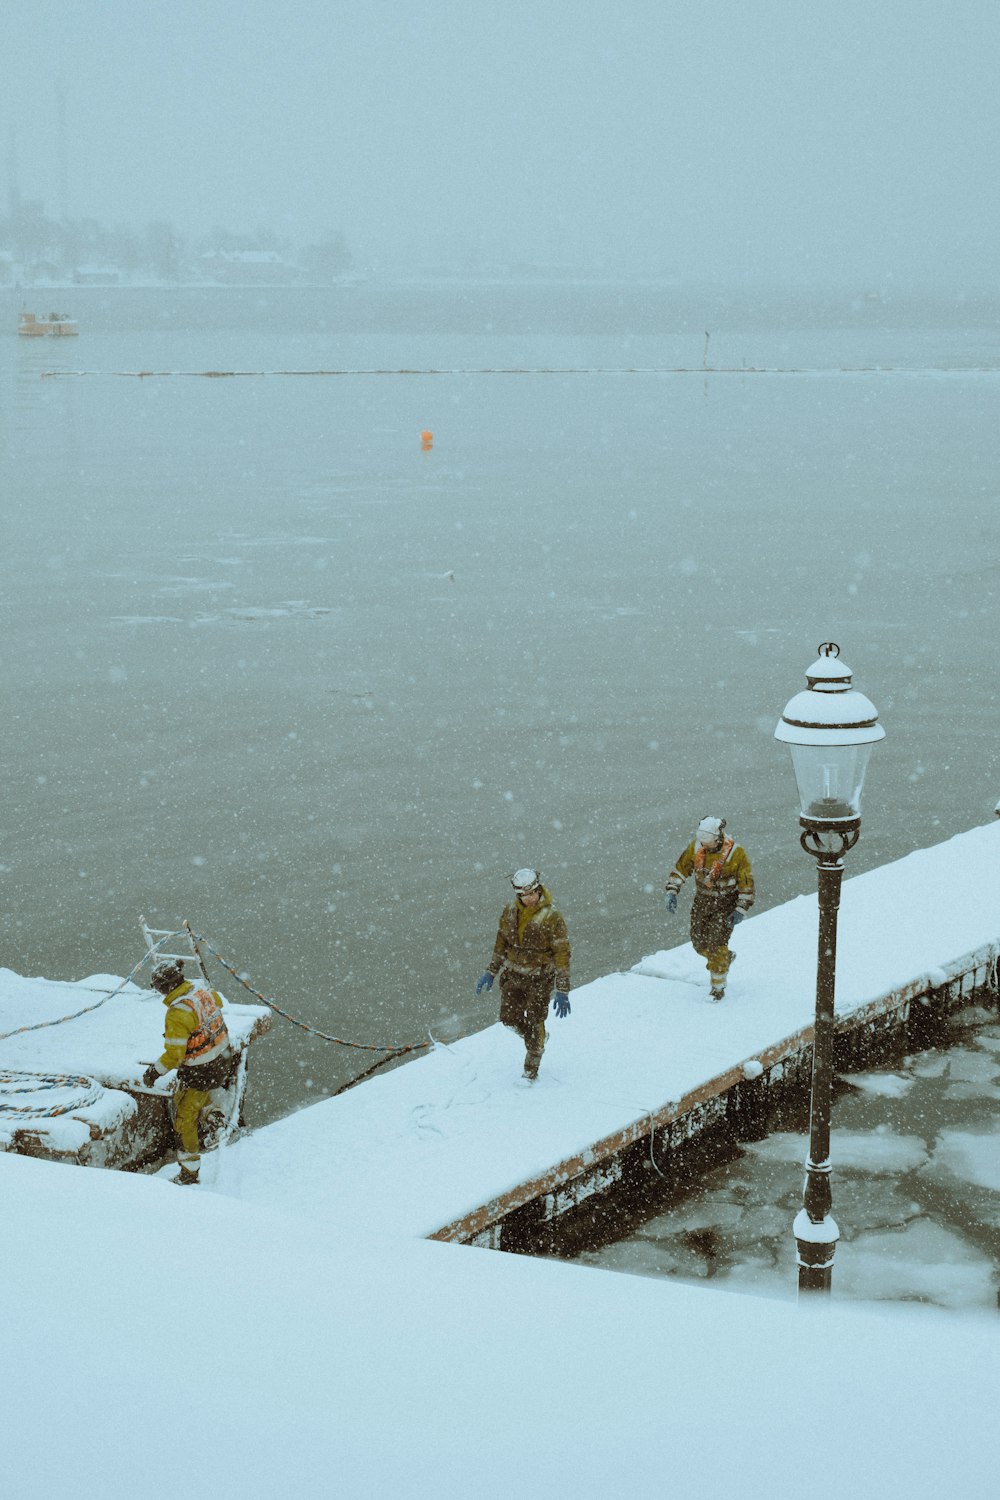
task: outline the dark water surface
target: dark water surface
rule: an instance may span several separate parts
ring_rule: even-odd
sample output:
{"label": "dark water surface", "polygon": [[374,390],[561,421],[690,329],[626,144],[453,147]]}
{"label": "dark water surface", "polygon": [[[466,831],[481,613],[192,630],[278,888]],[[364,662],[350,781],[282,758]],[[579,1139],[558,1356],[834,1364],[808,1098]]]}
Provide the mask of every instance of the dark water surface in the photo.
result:
{"label": "dark water surface", "polygon": [[[319,290],[89,290],[0,297],[0,488],[2,500],[2,965],[58,978],[127,971],[140,955],[139,913],[162,926],[187,916],[286,1008],[338,1036],[385,1043],[462,1034],[495,1016],[473,996],[513,867],[537,863],[569,920],[577,984],[668,943],[659,894],[671,861],[705,812],[724,814],[754,861],[762,909],[814,887],[814,869],[798,848],[793,777],[772,727],[823,639],[837,639],[888,729],[868,777],[863,835],[850,874],[988,819],[1000,790],[996,728],[1000,343],[995,308],[780,307],[652,288],[366,287]],[[251,1114],[266,1119],[333,1088],[370,1061],[280,1026],[259,1051]],[[120,371],[498,368],[589,369],[583,374],[131,378]],[[14,336],[17,307],[51,305],[80,318],[79,339],[26,341]],[[713,364],[811,369],[780,375],[700,373],[707,329]],[[599,372],[681,366],[693,375]]]}

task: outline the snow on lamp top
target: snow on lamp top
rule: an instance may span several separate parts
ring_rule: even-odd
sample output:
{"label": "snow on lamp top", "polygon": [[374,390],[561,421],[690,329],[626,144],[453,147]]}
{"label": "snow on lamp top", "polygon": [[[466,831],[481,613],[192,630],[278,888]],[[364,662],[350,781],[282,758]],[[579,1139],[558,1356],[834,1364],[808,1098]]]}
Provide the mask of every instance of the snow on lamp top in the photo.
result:
{"label": "snow on lamp top", "polygon": [[877,709],[866,696],[851,686],[853,672],[839,657],[839,646],[831,642],[820,645],[818,658],[807,671],[808,688],[796,694],[787,704],[775,732],[775,739],[788,744],[826,746],[872,744],[884,738],[886,732],[878,722]]}

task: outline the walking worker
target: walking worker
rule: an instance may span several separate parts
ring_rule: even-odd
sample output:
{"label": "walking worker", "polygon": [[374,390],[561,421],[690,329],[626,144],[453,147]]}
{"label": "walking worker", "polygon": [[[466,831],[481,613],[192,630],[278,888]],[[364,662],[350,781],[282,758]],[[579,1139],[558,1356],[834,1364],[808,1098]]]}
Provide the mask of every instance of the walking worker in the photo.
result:
{"label": "walking worker", "polygon": [[227,1084],[234,1060],[219,994],[205,987],[196,987],[184,979],[183,963],[176,958],[159,963],[151,973],[150,985],[161,993],[166,1010],[164,1025],[164,1051],[159,1060],[147,1067],[142,1078],[146,1087],[153,1087],[159,1077],[176,1068],[178,1085],[173,1099],[179,1173],[171,1181],[180,1185],[196,1185],[199,1180],[200,1159],[199,1117],[211,1100],[211,1091]]}
{"label": "walking worker", "polygon": [[521,1036],[526,1048],[523,1077],[534,1082],[548,1036],[545,1021],[552,995],[556,1016],[563,1019],[570,1014],[570,947],[565,920],[553,904],[551,896],[536,869],[522,868],[510,878],[516,898],[504,908],[500,918],[492,960],[476,986],[476,994],[491,990],[495,976],[499,975],[501,996],[500,1021]]}
{"label": "walking worker", "polygon": [[720,1001],[724,995],[727,975],[735,954],[728,945],[733,928],[754,904],[755,890],[751,865],[745,850],[726,834],[726,820],[712,816],[701,819],[695,837],[679,857],[665,884],[667,909],[671,915],[676,913],[678,894],[685,880],[694,874],[696,886],[690,921],[690,938],[695,951],[706,959],[711,984],[710,999]]}

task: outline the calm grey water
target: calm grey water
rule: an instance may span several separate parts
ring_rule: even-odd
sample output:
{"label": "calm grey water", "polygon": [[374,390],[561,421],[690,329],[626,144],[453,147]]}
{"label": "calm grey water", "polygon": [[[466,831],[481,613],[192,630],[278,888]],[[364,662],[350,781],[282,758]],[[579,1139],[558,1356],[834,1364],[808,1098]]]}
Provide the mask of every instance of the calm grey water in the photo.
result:
{"label": "calm grey water", "polygon": [[[888,729],[870,770],[854,873],[987,819],[1000,792],[996,727],[1000,338],[996,306],[774,305],[656,287],[366,286],[322,290],[102,290],[0,296],[0,441],[4,802],[0,826],[3,965],[58,978],[127,970],[140,954],[139,913],[164,926],[186,916],[292,1012],[342,1037],[384,1043],[463,1033],[495,1016],[473,996],[513,867],[537,863],[569,919],[577,983],[630,963],[674,938],[662,921],[661,881],[697,818],[724,814],[754,860],[762,908],[814,887],[814,869],[798,848],[793,778],[772,726],[823,639],[837,639]],[[370,1061],[280,1026],[259,1052],[251,1114],[266,1119],[333,1088]],[[588,369],[591,373],[132,378],[117,371],[478,369]],[[78,340],[27,342],[13,335],[19,305],[77,315]],[[707,329],[711,365],[806,367],[811,374],[701,374]],[[682,365],[695,374],[598,373]]]}

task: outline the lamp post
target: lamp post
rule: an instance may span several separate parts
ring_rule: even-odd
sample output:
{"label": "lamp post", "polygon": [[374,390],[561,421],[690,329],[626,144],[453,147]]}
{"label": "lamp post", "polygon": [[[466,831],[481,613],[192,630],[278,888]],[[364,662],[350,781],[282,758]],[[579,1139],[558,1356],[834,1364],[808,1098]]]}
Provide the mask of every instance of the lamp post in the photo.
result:
{"label": "lamp post", "polygon": [[851,686],[852,670],[839,660],[839,646],[830,642],[821,644],[817,661],[807,671],[807,688],[788,701],[774,737],[789,746],[800,799],[800,845],[817,861],[819,925],[816,996],[810,1105],[810,1135],[802,1209],[792,1225],[797,1245],[799,1292],[830,1291],[834,1253],[839,1231],[831,1212],[830,1119],[832,1087],[837,924],[844,855],[857,843],[860,832],[860,797],[872,745],[885,737],[874,704]]}

